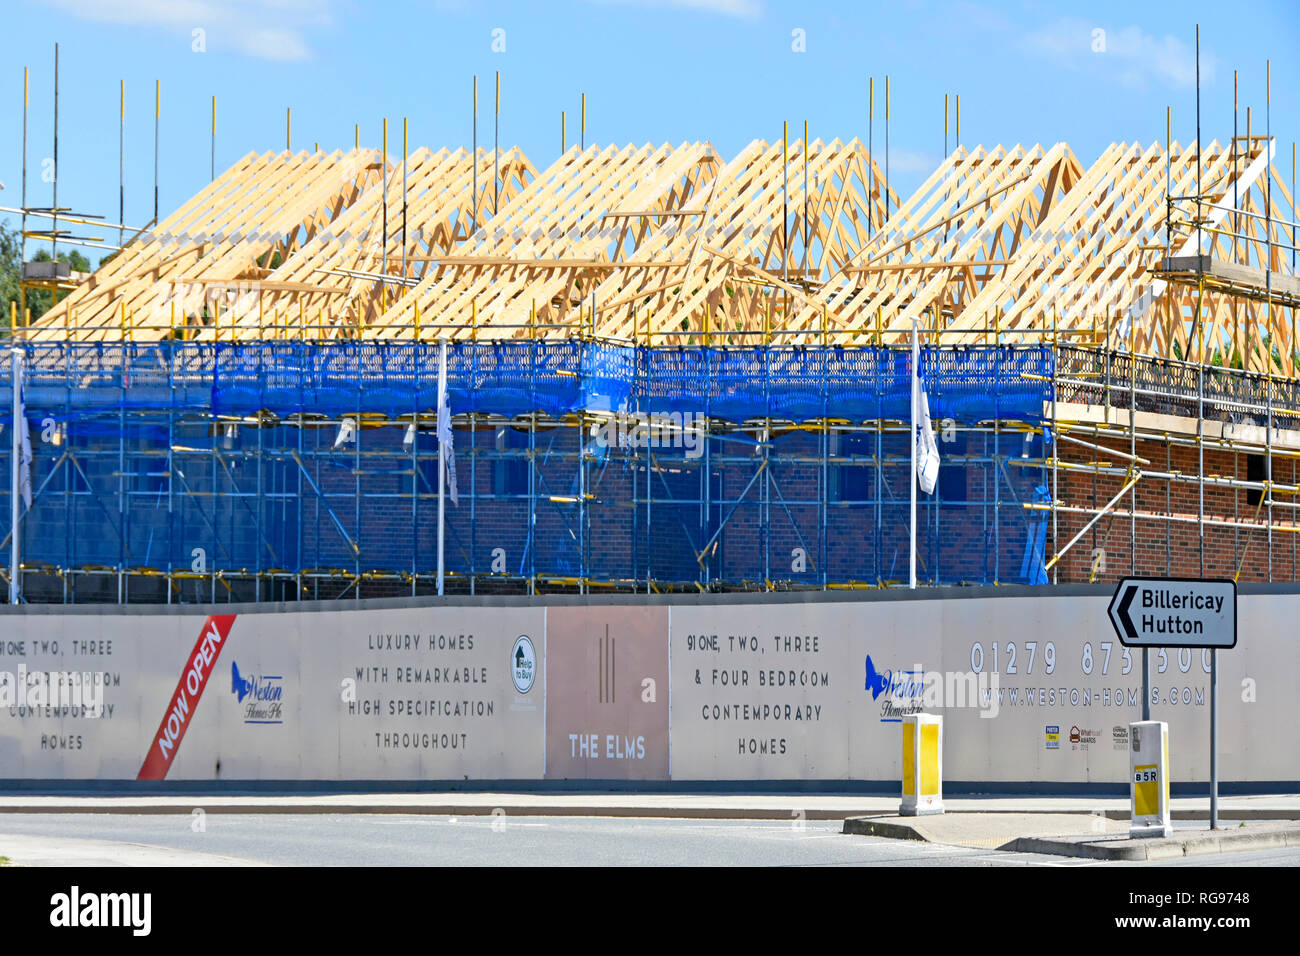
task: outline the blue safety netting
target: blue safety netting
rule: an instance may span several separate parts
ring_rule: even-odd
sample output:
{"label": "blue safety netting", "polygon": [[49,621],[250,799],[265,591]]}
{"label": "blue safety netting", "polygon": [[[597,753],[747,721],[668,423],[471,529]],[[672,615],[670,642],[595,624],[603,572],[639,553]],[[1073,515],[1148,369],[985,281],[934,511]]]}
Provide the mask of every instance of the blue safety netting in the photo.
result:
{"label": "blue safety netting", "polygon": [[[829,417],[849,421],[908,418],[911,359],[909,350],[882,348],[709,348],[645,349],[598,343],[473,342],[448,345],[448,391],[453,412],[517,416],[535,412],[557,417],[582,411],[636,410],[691,413],[736,422],[763,418],[798,422]],[[398,417],[436,408],[438,345],[427,343],[362,343],[318,344],[283,342],[229,344],[165,343],[27,345],[26,406],[65,421],[116,410],[166,410],[233,416],[269,411],[280,417],[303,413],[331,417],[360,413]],[[972,422],[1000,419],[1038,421],[1050,396],[1050,349],[1043,347],[923,348],[920,368],[933,417]],[[8,412],[9,367],[0,368],[0,416]]]}

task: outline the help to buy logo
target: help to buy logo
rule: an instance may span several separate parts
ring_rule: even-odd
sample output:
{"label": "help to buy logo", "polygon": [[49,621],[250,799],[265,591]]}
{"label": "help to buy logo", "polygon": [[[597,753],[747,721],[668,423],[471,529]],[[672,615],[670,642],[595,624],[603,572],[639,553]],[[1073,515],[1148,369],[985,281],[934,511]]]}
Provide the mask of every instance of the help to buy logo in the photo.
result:
{"label": "help to buy logo", "polygon": [[165,778],[199,702],[235,619],[235,615],[213,615],[206,620],[167,708],[137,778],[141,780],[160,780]]}

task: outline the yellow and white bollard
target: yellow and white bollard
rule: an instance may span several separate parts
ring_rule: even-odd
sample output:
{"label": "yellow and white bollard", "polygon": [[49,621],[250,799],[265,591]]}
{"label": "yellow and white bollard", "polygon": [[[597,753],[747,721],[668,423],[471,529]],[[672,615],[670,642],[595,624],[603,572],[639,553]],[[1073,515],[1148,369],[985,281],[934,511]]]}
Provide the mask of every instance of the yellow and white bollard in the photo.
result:
{"label": "yellow and white bollard", "polygon": [[907,816],[943,813],[942,792],[942,718],[937,715],[918,713],[903,717],[902,750],[902,796],[899,815]]}
{"label": "yellow and white bollard", "polygon": [[1130,724],[1130,738],[1131,838],[1161,837],[1172,835],[1169,803],[1168,742],[1168,723],[1158,721],[1143,721]]}

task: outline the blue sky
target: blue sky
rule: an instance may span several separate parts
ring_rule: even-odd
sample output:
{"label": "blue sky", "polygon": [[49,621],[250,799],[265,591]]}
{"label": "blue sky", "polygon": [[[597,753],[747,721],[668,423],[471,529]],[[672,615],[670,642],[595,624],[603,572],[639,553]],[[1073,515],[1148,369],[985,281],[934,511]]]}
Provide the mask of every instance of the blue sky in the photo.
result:
{"label": "blue sky", "polygon": [[293,148],[352,148],[354,123],[361,123],[363,145],[379,145],[381,118],[390,119],[390,154],[400,152],[402,116],[409,117],[412,145],[469,145],[472,74],[480,75],[479,144],[491,146],[493,72],[502,72],[502,146],[519,144],[540,169],[559,155],[560,110],[568,111],[569,143],[578,137],[579,93],[588,94],[588,143],[709,140],[728,158],[752,138],[779,139],[784,119],[795,137],[807,119],[813,137],[867,137],[867,79],[877,77],[876,152],[883,153],[883,76],[892,77],[891,170],[901,192],[916,185],[943,155],[943,94],[961,93],[964,144],[1068,142],[1086,164],[1113,140],[1163,140],[1166,105],[1173,106],[1176,138],[1194,136],[1194,26],[1202,30],[1202,124],[1205,141],[1231,135],[1233,68],[1241,72],[1242,99],[1263,129],[1265,58],[1273,59],[1273,128],[1289,173],[1291,141],[1300,134],[1300,7],[1294,0],[1274,2],[1074,3],[907,0],[878,3],[790,3],[773,0],[571,0],[543,3],[426,0],[422,3],[309,0],[32,0],[6,6],[6,50],[0,60],[0,206],[20,205],[22,70],[31,67],[28,204],[49,205],[50,185],[41,180],[41,161],[51,155],[53,43],[60,42],[60,204],[115,218],[118,198],[118,80],[127,87],[126,222],[142,226],[153,214],[153,81],[162,80],[160,205],[165,216],[209,180],[210,96],[218,97],[217,169],[249,151],[284,148],[286,107],[293,107]]}

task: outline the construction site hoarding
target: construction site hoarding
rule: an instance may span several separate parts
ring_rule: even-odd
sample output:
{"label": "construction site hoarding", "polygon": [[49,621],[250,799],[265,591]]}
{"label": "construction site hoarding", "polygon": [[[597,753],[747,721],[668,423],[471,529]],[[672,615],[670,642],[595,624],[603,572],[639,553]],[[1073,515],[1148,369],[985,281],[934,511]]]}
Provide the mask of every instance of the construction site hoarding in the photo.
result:
{"label": "construction site hoarding", "polygon": [[[718,599],[614,603],[370,602],[322,604],[299,610],[253,608],[60,614],[19,608],[0,612],[0,781],[402,781],[427,783],[566,780],[635,781],[814,781],[892,786],[901,773],[899,742],[903,717],[922,711],[944,716],[944,775],[950,782],[1032,788],[1123,783],[1127,777],[1129,723],[1141,717],[1141,652],[1115,640],[1106,619],[1107,593],[877,595],[859,600]],[[1266,785],[1300,781],[1300,749],[1276,745],[1300,719],[1292,685],[1300,664],[1300,645],[1293,638],[1300,593],[1246,592],[1239,598],[1240,640],[1232,651],[1218,651],[1220,774],[1225,782]],[[1209,779],[1210,649],[1152,648],[1151,718],[1169,723],[1171,774],[1175,784]]]}

